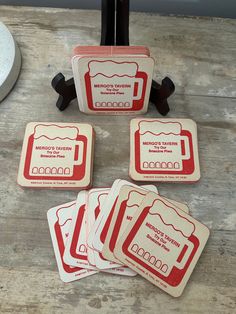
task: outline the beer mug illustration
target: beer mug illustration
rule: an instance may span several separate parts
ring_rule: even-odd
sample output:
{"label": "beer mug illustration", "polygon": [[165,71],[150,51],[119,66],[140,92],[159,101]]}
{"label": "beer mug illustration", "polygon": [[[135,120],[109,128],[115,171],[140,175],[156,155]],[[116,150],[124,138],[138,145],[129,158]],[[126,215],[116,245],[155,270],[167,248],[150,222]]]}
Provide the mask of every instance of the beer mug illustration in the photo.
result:
{"label": "beer mug illustration", "polygon": [[163,122],[156,120],[154,121],[141,121],[139,124],[139,128],[135,135],[135,148],[140,158],[138,168],[139,166],[141,172],[149,171],[153,173],[176,173],[174,172],[181,173],[184,169],[184,161],[191,159],[191,153],[189,137],[187,135],[183,135],[182,126],[179,122]]}
{"label": "beer mug illustration", "polygon": [[73,273],[79,270],[79,268],[73,267],[70,266],[64,263],[63,256],[65,250],[65,246],[70,228],[72,217],[71,209],[74,207],[75,203],[73,203],[67,206],[58,208],[55,214],[56,214],[54,228],[57,242],[60,256],[61,263],[64,271],[67,273]]}
{"label": "beer mug illustration", "polygon": [[134,190],[129,192],[127,199],[122,202],[118,213],[116,221],[114,225],[112,234],[109,245],[110,250],[113,252],[116,244],[122,234],[126,228],[129,224],[143,199],[146,194],[145,192],[142,193]]}
{"label": "beer mug illustration", "polygon": [[107,61],[103,61],[91,60],[88,65],[89,70],[85,75],[86,88],[88,104],[90,109],[103,110],[140,110],[143,105],[146,86],[147,77],[146,73],[138,71],[138,64],[135,62],[118,62],[109,60]]}
{"label": "beer mug illustration", "polygon": [[61,207],[56,211],[56,215],[58,219],[58,224],[60,227],[61,235],[64,243],[66,243],[69,230],[72,218],[71,215],[68,215],[68,211],[69,212],[67,207]]}
{"label": "beer mug illustration", "polygon": [[34,133],[29,137],[26,162],[24,172],[25,177],[31,179],[36,179],[38,178],[47,180],[59,180],[64,178],[74,180],[83,178],[85,171],[85,162],[87,141],[86,137],[80,135],[77,127],[64,126],[64,127],[53,124],[48,125],[46,124],[37,124],[34,129]]}
{"label": "beer mug illustration", "polygon": [[[147,207],[138,233],[135,234],[129,244],[128,250],[132,255],[136,256],[142,265],[146,265],[154,273],[158,274],[160,278],[172,285],[177,285],[181,280],[199,244],[194,235],[195,225],[186,218],[182,216],[173,208],[166,204],[161,199],[156,199],[153,203],[151,207]],[[139,234],[148,235],[142,237],[137,235]],[[140,222],[136,222],[140,227]],[[153,218],[155,215],[155,221]]]}
{"label": "beer mug illustration", "polygon": [[80,259],[87,260],[87,248],[86,241],[87,243],[86,236],[86,226],[83,222],[82,224],[84,218],[85,212],[85,206],[86,205],[82,204],[79,209],[76,215],[76,222],[74,227],[74,231],[71,242],[70,251],[71,256],[75,258]]}

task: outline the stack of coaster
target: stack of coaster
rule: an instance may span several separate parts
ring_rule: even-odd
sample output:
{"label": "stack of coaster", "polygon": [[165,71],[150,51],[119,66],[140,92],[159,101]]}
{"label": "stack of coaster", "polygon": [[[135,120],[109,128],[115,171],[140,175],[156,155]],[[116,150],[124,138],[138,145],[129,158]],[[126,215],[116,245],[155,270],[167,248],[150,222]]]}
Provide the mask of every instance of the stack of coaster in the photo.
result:
{"label": "stack of coaster", "polygon": [[18,175],[18,184],[23,187],[40,188],[69,189],[76,189],[87,188],[91,185],[92,179],[93,158],[94,144],[94,132],[92,126],[88,124],[68,123],[31,122],[27,125],[24,138],[22,151]]}
{"label": "stack of coaster", "polygon": [[189,215],[189,209],[185,204],[171,200],[159,195],[155,186],[149,185],[140,187],[127,181],[118,179],[113,184],[111,188],[100,188],[79,192],[77,200],[51,208],[48,212],[48,221],[59,272],[61,279],[67,283],[99,272],[106,272],[117,275],[134,276],[138,273],[143,277],[166,292],[175,297],[180,296],[201,254],[209,236],[209,229]]}
{"label": "stack of coaster", "polygon": [[90,46],[75,47],[72,60],[72,66],[76,89],[79,107],[82,112],[93,114],[123,114],[144,113],[147,111],[152,80],[154,64],[154,60],[150,56],[149,48],[141,46],[137,47],[124,46],[120,47],[108,46],[102,46],[98,47]]}

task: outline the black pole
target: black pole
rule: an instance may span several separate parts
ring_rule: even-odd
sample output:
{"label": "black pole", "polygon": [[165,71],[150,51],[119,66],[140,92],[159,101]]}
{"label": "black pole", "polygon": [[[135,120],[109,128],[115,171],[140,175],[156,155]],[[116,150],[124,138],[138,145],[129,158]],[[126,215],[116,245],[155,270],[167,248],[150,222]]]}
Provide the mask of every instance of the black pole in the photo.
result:
{"label": "black pole", "polygon": [[114,46],[115,42],[115,0],[102,0],[102,5],[101,24],[101,45],[110,46]]}
{"label": "black pole", "polygon": [[129,0],[117,0],[116,15],[116,45],[119,46],[129,46]]}

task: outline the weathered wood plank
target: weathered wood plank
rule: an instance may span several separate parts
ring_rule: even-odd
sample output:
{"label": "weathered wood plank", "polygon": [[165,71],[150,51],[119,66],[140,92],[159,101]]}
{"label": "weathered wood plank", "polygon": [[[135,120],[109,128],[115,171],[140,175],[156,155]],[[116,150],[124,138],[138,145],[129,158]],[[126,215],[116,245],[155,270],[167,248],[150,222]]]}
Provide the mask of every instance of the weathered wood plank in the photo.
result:
{"label": "weathered wood plank", "polygon": [[[54,271],[48,270],[44,270],[37,268],[25,268],[16,269],[8,268],[0,269],[1,281],[0,307],[1,313],[9,312],[12,313],[102,313],[106,314],[119,313],[168,313],[176,312],[185,313],[233,313],[235,309],[235,300],[236,288],[225,285],[220,285],[217,280],[214,286],[205,281],[195,282],[191,279],[182,297],[178,299],[172,298],[141,278],[142,277],[130,278],[125,278],[104,274],[94,275],[83,280],[69,284],[63,284],[58,278],[58,274]],[[200,274],[195,270],[193,277],[207,277],[207,272],[202,271]],[[215,261],[222,263],[222,258]]]}

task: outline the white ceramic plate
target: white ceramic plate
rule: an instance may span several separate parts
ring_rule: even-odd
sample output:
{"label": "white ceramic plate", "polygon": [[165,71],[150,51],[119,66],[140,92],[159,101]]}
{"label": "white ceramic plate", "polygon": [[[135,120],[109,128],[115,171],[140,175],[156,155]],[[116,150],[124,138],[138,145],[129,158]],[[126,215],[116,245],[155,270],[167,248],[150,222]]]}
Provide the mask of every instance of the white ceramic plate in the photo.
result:
{"label": "white ceramic plate", "polygon": [[18,77],[21,67],[21,55],[20,50],[10,32],[6,26],[0,21],[0,101],[2,101],[12,89]]}

